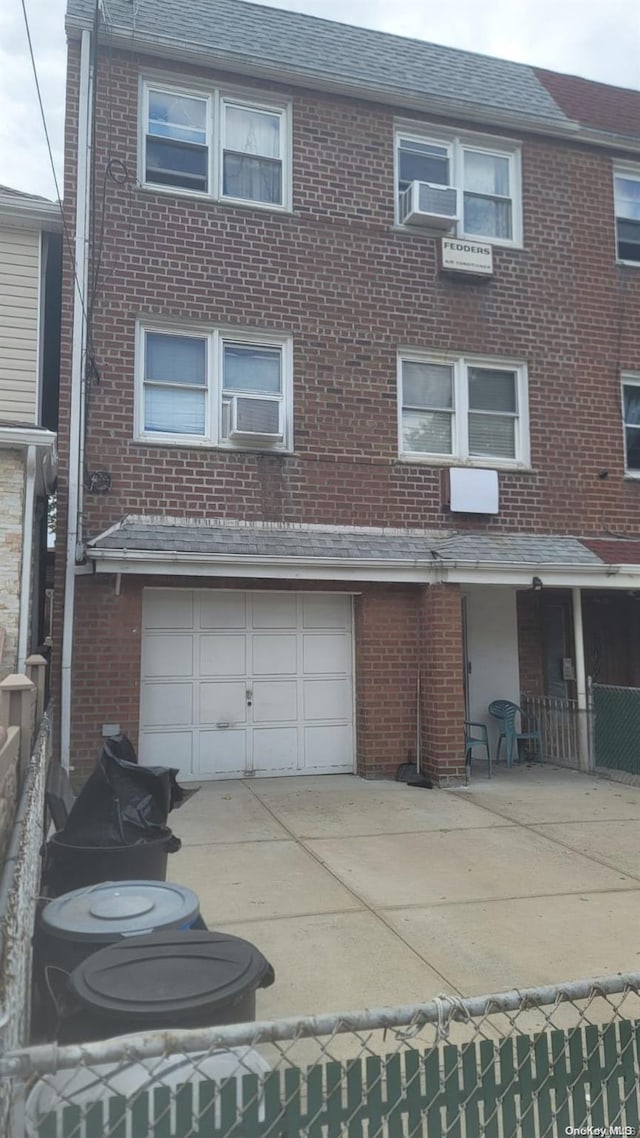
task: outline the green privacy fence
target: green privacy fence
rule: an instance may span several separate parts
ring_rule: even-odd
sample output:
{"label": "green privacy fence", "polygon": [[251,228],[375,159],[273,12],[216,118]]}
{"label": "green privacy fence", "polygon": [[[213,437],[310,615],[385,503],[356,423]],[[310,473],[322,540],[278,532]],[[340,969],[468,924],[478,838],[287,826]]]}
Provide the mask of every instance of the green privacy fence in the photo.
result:
{"label": "green privacy fence", "polygon": [[599,767],[640,776],[640,689],[592,684],[592,695],[595,724],[594,729],[595,763]]}
{"label": "green privacy fence", "polygon": [[626,1127],[634,1133],[640,1124],[639,1088],[636,1077],[640,1028],[636,1023],[622,1022],[567,1031],[551,1031],[534,1036],[516,1035],[499,1041],[483,1040],[460,1046],[449,1044],[426,1053],[410,1048],[386,1057],[370,1055],[344,1064],[331,1061],[305,1069],[286,1068],[261,1077],[252,1074],[219,1086],[210,1081],[184,1085],[172,1092],[166,1087],[142,1094],[133,1103],[117,1095],[84,1109],[70,1105],[40,1121],[37,1138],[190,1138],[195,1135],[217,1138],[407,1138],[462,1138],[463,1134],[480,1138],[536,1138],[567,1133],[571,1127]]}

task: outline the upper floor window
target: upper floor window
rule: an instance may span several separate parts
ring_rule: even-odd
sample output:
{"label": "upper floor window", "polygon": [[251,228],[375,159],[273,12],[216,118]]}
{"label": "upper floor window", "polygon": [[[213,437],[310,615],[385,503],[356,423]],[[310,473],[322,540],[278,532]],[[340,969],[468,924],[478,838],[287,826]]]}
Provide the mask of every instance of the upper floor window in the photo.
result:
{"label": "upper floor window", "polygon": [[526,365],[463,357],[456,358],[408,353],[402,353],[399,360],[399,380],[400,454],[414,458],[453,459],[478,465],[520,466],[529,464]]}
{"label": "upper floor window", "polygon": [[519,149],[513,144],[500,140],[477,140],[467,137],[430,136],[399,130],[397,134],[397,169],[398,219],[401,224],[413,224],[491,242],[516,245],[521,243],[522,222],[521,217]]}
{"label": "upper floor window", "polygon": [[640,374],[628,374],[623,376],[623,405],[625,448],[625,471],[629,474],[640,478]]}
{"label": "upper floor window", "polygon": [[614,175],[617,248],[617,256],[619,260],[636,263],[640,263],[640,169],[635,172],[619,170]]}
{"label": "upper floor window", "polygon": [[227,97],[219,92],[187,91],[144,82],[142,104],[143,118],[140,177],[144,183],[228,200],[288,208],[290,196],[288,182],[288,113],[286,107],[265,105],[249,100]]}
{"label": "upper floor window", "polygon": [[240,332],[182,330],[140,325],[138,337],[137,397],[138,411],[137,437],[148,440],[231,447],[290,450],[292,438],[291,347],[289,339],[281,336],[244,334]]}

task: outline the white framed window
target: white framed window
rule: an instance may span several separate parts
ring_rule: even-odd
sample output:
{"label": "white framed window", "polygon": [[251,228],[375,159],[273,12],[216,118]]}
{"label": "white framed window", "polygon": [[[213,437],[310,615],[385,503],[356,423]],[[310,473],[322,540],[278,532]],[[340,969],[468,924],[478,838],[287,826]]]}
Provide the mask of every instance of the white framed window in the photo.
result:
{"label": "white framed window", "polygon": [[398,373],[399,452],[402,457],[433,462],[458,462],[481,466],[528,467],[529,461],[527,372],[525,364],[468,356],[456,357],[409,351],[398,354]]}
{"label": "white framed window", "polygon": [[517,246],[522,245],[522,221],[520,155],[519,145],[508,140],[417,131],[415,125],[409,129],[396,128],[396,154],[397,222],[402,225],[417,224],[492,243]]}
{"label": "white framed window", "polygon": [[251,333],[238,330],[168,327],[152,322],[140,321],[137,328],[136,373],[136,437],[140,440],[187,445],[216,446],[230,449],[291,450],[293,435],[292,400],[292,347],[290,337],[265,333]]}
{"label": "white framed window", "polygon": [[274,105],[243,96],[232,96],[217,89],[184,89],[144,78],[141,82],[140,183],[153,188],[276,209],[290,209],[290,117],[288,104]]}
{"label": "white framed window", "polygon": [[622,373],[622,407],[624,430],[625,473],[632,477],[640,478],[640,373]]}
{"label": "white framed window", "polygon": [[623,262],[640,265],[640,168],[629,169],[622,167],[614,171],[614,196],[615,202],[617,259]]}

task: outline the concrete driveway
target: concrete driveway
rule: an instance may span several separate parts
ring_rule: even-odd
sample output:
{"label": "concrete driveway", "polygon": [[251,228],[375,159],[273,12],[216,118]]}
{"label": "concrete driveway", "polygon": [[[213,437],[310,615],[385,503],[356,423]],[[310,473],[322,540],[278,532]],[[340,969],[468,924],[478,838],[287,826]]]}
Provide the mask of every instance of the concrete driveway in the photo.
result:
{"label": "concrete driveway", "polygon": [[479,777],[469,789],[427,791],[389,782],[365,782],[349,775],[208,783],[170,821],[183,841],[183,849],[170,857],[168,877],[196,890],[207,926],[239,935],[255,943],[276,967],[276,984],[258,995],[257,1015],[265,1018],[422,1001],[444,992],[467,995],[640,969],[640,790],[553,767],[500,769],[491,782]]}

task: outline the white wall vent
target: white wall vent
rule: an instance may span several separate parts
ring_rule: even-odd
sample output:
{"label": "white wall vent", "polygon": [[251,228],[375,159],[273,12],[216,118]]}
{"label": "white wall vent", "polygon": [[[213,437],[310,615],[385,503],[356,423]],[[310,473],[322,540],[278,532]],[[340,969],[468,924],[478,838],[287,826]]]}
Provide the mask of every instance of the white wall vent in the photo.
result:
{"label": "white wall vent", "polygon": [[424,227],[451,230],[459,219],[458,206],[458,191],[455,187],[440,186],[425,182],[414,181],[399,195],[399,219],[402,224],[420,225]]}
{"label": "white wall vent", "polygon": [[499,491],[498,474],[497,470],[466,468],[451,468],[449,472],[450,510],[454,512],[496,515],[499,511]]}

